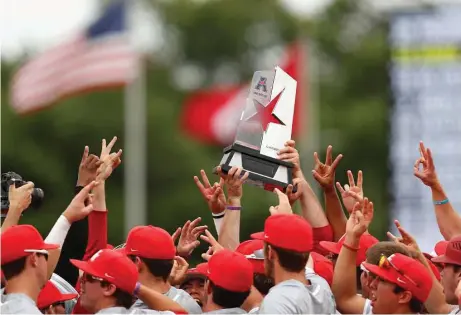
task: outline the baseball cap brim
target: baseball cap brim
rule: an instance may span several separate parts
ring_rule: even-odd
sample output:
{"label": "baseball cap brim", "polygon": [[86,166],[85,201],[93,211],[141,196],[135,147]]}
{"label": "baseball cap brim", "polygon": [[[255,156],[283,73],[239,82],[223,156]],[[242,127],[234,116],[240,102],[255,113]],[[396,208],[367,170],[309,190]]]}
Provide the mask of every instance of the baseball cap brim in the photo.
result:
{"label": "baseball cap brim", "polygon": [[452,264],[457,265],[461,265],[461,262],[458,260],[451,259],[448,257],[444,255],[440,255],[442,256],[435,257],[431,259],[431,261],[437,263]]}
{"label": "baseball cap brim", "polygon": [[263,232],[259,232],[251,234],[251,238],[254,239],[261,240],[265,240],[265,233]]}
{"label": "baseball cap brim", "polygon": [[336,242],[320,241],[319,244],[322,248],[329,252],[336,254],[339,254],[341,249]]}
{"label": "baseball cap brim", "polygon": [[98,273],[95,269],[90,266],[88,262],[74,259],[70,259],[70,262],[76,267],[84,272],[97,277],[104,278],[103,276]]}

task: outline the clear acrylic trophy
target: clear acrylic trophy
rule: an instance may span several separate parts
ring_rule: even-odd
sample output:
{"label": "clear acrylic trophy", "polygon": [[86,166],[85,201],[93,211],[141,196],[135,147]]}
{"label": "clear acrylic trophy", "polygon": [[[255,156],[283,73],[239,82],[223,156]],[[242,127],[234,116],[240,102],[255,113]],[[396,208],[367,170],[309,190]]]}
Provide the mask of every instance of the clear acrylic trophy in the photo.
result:
{"label": "clear acrylic trophy", "polygon": [[277,153],[291,137],[297,82],[280,68],[276,67],[271,71],[258,71],[254,74],[245,106],[241,116],[234,143],[224,149],[224,155],[220,163],[222,171],[226,173],[234,166],[239,167],[250,173],[247,182],[270,191],[276,188],[285,191],[288,185],[292,183],[292,173],[293,163],[282,161],[277,158]]}

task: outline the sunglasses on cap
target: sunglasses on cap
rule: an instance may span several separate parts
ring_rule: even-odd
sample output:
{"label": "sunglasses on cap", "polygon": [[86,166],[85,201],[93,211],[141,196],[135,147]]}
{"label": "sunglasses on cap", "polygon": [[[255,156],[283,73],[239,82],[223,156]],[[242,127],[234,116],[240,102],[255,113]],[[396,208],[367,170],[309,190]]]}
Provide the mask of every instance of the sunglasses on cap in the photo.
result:
{"label": "sunglasses on cap", "polygon": [[263,249],[261,249],[253,252],[252,254],[244,256],[248,259],[260,260],[264,260],[264,253]]}
{"label": "sunglasses on cap", "polygon": [[397,271],[400,275],[412,283],[414,286],[419,287],[419,286],[412,278],[405,274],[398,268],[393,264],[391,260],[388,259],[388,257],[382,254],[379,263],[379,268],[385,269],[389,270],[388,269],[392,268]]}
{"label": "sunglasses on cap", "polygon": [[39,257],[43,256],[46,260],[48,260],[49,252],[46,250],[41,250],[29,249],[25,249],[24,252],[31,253],[35,253]]}

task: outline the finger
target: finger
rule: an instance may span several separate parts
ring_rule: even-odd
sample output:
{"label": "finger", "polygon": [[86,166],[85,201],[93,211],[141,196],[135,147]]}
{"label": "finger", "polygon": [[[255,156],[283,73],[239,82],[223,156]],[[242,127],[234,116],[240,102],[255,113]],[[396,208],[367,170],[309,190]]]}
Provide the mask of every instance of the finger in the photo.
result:
{"label": "finger", "polygon": [[278,213],[277,209],[273,206],[270,206],[269,211],[271,215],[276,215]]}
{"label": "finger", "polygon": [[419,165],[421,164],[421,160],[423,159],[419,158],[415,161],[414,166],[414,170],[419,171]]}
{"label": "finger", "polygon": [[[30,182],[28,182],[24,185],[18,188],[20,190],[24,190],[24,191],[28,190],[32,190],[34,187],[34,183],[29,181]],[[15,184],[11,185],[14,186],[14,185]]]}
{"label": "finger", "polygon": [[280,155],[279,154],[279,159],[284,160],[296,159],[298,157],[298,153],[285,153]]}
{"label": "finger", "polygon": [[89,152],[89,148],[90,147],[86,146],[84,148],[83,156],[82,154],[81,164],[85,164],[84,163],[86,160],[88,156]]}
{"label": "finger", "polygon": [[348,169],[347,174],[348,178],[350,187],[354,187],[355,185],[355,183],[353,175],[351,171],[349,170]]}
{"label": "finger", "polygon": [[206,190],[202,183],[200,181],[197,176],[195,176],[193,177],[195,184],[196,182],[196,185],[199,189],[203,196],[205,197]]}
{"label": "finger", "polygon": [[294,147],[295,147],[296,142],[294,141],[296,140],[288,140],[285,144],[285,146]]}
{"label": "finger", "polygon": [[16,189],[15,184],[14,183],[10,185],[9,188],[9,193],[13,193]]}
{"label": "finger", "polygon": [[211,255],[207,253],[203,253],[201,256],[203,260],[204,259],[205,261],[209,261],[209,260],[211,257]]}
{"label": "finger", "polygon": [[86,216],[87,216],[92,212],[94,208],[93,204],[90,204],[82,209],[82,213]]}
{"label": "finger", "polygon": [[234,166],[229,170],[228,175],[231,177],[233,177],[234,173],[239,169],[235,166]]}
{"label": "finger", "polygon": [[196,227],[201,221],[201,217],[198,217],[192,221],[190,225],[191,230],[192,229]]}
{"label": "finger", "polygon": [[242,183],[246,181],[248,178],[250,173],[249,172],[245,172],[245,174],[240,178],[242,179],[240,179]]}
{"label": "finger", "polygon": [[361,170],[359,170],[357,180],[357,186],[361,189],[362,189],[363,181],[363,174]]}
{"label": "finger", "polygon": [[204,170],[202,169],[200,172],[202,179],[204,187],[207,188],[211,187],[209,180]]}
{"label": "finger", "polygon": [[93,188],[99,184],[100,183],[96,181],[92,181],[91,183],[87,185],[78,193],[76,197],[81,199],[82,200],[86,199]]}
{"label": "finger", "polygon": [[318,165],[322,164],[318,157],[318,153],[316,152],[314,152],[314,160],[316,165]]}
{"label": "finger", "polygon": [[357,211],[360,211],[361,206],[359,202],[356,202],[353,207],[352,213],[353,211],[353,213]]}
{"label": "finger", "polygon": [[336,182],[336,186],[338,190],[339,190],[341,194],[345,193],[345,191],[341,184],[338,182]]}
{"label": "finger", "polygon": [[224,178],[220,177],[220,179],[219,183],[220,187],[223,187],[225,183],[225,182]]}
{"label": "finger", "polygon": [[279,204],[282,204],[284,202],[289,202],[288,196],[281,191],[277,188],[275,188],[274,191],[277,195],[279,200]]}
{"label": "finger", "polygon": [[195,227],[192,231],[192,236],[193,234],[194,238],[196,238],[202,233],[206,230],[207,230],[208,226],[204,225],[205,226],[201,226]]}
{"label": "finger", "polygon": [[312,169],[312,174],[314,178],[317,182],[319,182],[323,179],[322,178],[318,173],[317,171],[313,170]]}
{"label": "finger", "polygon": [[423,141],[420,141],[419,146],[419,152],[420,150],[421,157],[426,158],[426,149],[424,145]]}
{"label": "finger", "polygon": [[237,168],[237,169],[233,176],[234,180],[236,180],[240,179],[240,176],[242,172],[242,169],[241,168]]}
{"label": "finger", "polygon": [[364,219],[364,217],[362,213],[360,212],[362,211],[355,211],[354,214],[355,212],[356,219],[360,225],[360,223],[363,223]]}
{"label": "finger", "polygon": [[390,232],[389,231],[386,233],[388,237],[391,241],[398,242],[398,238]]}
{"label": "finger", "polygon": [[175,260],[178,264],[178,266],[182,266],[187,265],[187,266],[189,265],[186,260],[183,257],[179,256],[175,256],[174,260],[175,258]]}
{"label": "finger", "polygon": [[278,151],[278,154],[279,156],[286,153],[291,153],[295,151],[296,150],[292,147],[286,146],[284,147]]}
{"label": "finger", "polygon": [[427,148],[427,161],[428,165],[432,170],[434,167],[434,163],[432,155],[432,152],[430,148]]}
{"label": "finger", "polygon": [[350,190],[346,191],[345,190],[345,195],[348,196],[352,197],[353,198],[357,201],[361,200],[361,199],[358,194]]}
{"label": "finger", "polygon": [[326,160],[325,164],[327,165],[331,165],[332,163],[332,147],[330,144],[327,148],[326,155]]}
{"label": "finger", "polygon": [[332,164],[331,166],[334,171],[337,167],[339,163],[343,157],[342,153],[341,155],[340,153],[335,159]]}
{"label": "finger", "polygon": [[183,235],[187,235],[189,232],[189,230],[191,222],[190,220],[187,220],[183,226],[182,231],[181,235],[182,234]]}
{"label": "finger", "polygon": [[178,227],[174,233],[172,235],[173,243],[176,243],[176,241],[181,232],[181,227]]}
{"label": "finger", "polygon": [[102,139],[101,155],[101,157],[104,153],[105,155],[106,147],[106,139]]}
{"label": "finger", "polygon": [[212,203],[216,203],[218,201],[219,195],[220,195],[222,190],[221,187],[218,187],[213,193],[213,194],[210,200]]}
{"label": "finger", "polygon": [[111,141],[107,146],[106,148],[106,152],[109,153],[111,152],[112,148],[115,144],[117,140],[117,138],[118,137],[114,136]]}
{"label": "finger", "polygon": [[[214,238],[214,236],[208,231],[210,230],[205,230],[206,237],[209,239],[211,245],[213,246],[215,245],[219,245],[218,241]],[[203,236],[202,234],[201,236]]]}
{"label": "finger", "polygon": [[287,186],[286,193],[288,196],[292,194],[293,192],[293,185],[290,184]]}

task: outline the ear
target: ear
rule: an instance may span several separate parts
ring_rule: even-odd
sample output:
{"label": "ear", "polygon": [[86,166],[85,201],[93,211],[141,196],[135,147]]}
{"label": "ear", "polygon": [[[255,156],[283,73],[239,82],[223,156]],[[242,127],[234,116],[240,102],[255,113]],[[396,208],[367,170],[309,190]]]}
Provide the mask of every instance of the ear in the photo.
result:
{"label": "ear", "polygon": [[272,248],[270,245],[268,245],[267,250],[267,255],[268,253],[267,258],[268,256],[269,260],[273,260],[277,258],[278,258],[276,253]]}
{"label": "ear", "polygon": [[31,265],[33,267],[37,267],[38,265],[38,257],[36,253],[33,253],[27,257],[26,262],[26,267],[28,264]]}
{"label": "ear", "polygon": [[411,301],[412,297],[413,297],[411,292],[409,291],[404,291],[400,293],[399,292],[399,297],[398,302],[401,304],[407,304]]}
{"label": "ear", "polygon": [[111,296],[115,293],[116,289],[116,286],[112,284],[110,284],[106,286],[102,286],[103,291],[103,295],[107,297]]}

